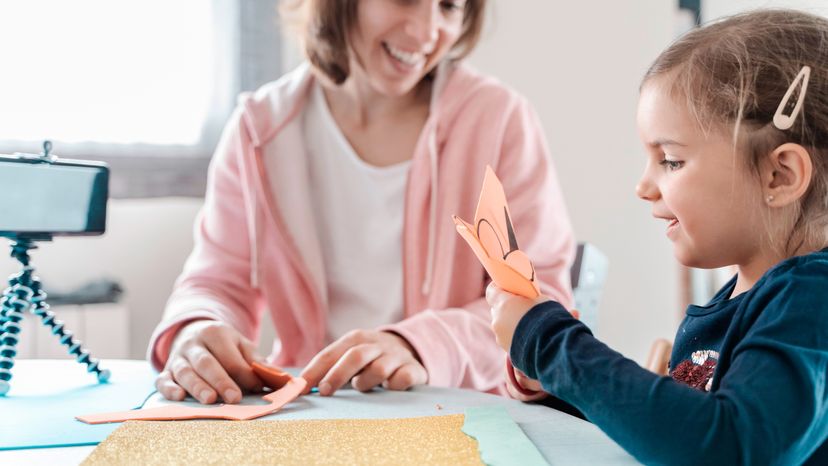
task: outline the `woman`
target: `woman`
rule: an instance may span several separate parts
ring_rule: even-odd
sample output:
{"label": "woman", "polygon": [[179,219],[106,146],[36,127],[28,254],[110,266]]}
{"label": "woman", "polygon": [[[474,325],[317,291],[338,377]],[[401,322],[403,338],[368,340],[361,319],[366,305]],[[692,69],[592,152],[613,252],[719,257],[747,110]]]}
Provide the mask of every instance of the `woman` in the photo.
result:
{"label": "woman", "polygon": [[300,0],[288,8],[302,14],[302,37],[309,63],[242,99],[224,133],[212,162],[205,204],[195,227],[195,246],[149,345],[149,358],[160,373],[156,386],[165,397],[179,401],[189,393],[203,403],[240,401],[243,392],[262,389],[250,367],[262,312],[270,312],[278,334],[270,362],[282,366],[305,366],[302,375],[325,396],[349,382],[363,392],[378,386],[401,390],[424,383],[504,393],[504,357],[489,328],[485,272],[454,230],[451,216],[472,217],[486,164],[491,165],[502,179],[521,247],[533,260],[543,292],[565,303],[572,303],[568,275],[574,246],[571,229],[538,121],[528,104],[513,92],[457,63],[475,47],[483,21],[485,0]]}

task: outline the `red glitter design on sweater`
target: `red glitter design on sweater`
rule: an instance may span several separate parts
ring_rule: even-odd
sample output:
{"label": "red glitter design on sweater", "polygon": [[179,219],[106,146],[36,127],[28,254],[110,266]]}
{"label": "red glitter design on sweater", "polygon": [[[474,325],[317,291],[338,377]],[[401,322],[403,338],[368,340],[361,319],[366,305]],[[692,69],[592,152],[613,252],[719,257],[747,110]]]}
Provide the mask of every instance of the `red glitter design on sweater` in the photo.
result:
{"label": "red glitter design on sweater", "polygon": [[713,358],[709,358],[702,364],[696,364],[690,360],[684,360],[672,371],[671,376],[674,380],[684,383],[694,388],[706,391],[710,380],[715,370],[717,361]]}

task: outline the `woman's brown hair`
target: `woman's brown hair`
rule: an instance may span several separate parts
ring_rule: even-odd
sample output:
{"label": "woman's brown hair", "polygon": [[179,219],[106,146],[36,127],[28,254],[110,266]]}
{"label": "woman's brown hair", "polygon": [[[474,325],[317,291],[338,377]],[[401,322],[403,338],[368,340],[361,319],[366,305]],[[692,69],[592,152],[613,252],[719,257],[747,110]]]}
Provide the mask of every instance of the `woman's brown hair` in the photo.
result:
{"label": "woman's brown hair", "polygon": [[[356,24],[356,12],[358,0],[284,0],[280,6],[280,11],[290,27],[296,30],[301,38],[306,56],[312,64],[334,83],[340,84],[347,80],[350,73],[349,58],[349,39],[348,34]],[[454,47],[451,59],[460,59],[468,55],[479,41],[484,21],[485,0],[467,0],[464,7],[463,22],[463,30]]]}
{"label": "woman's brown hair", "polygon": [[[674,97],[683,101],[700,126],[706,130],[723,128],[731,132],[737,153],[745,155],[748,166],[757,171],[761,161],[780,145],[789,142],[799,144],[808,150],[812,159],[813,173],[809,189],[791,216],[790,235],[784,252],[789,254],[804,243],[828,245],[828,18],[792,10],[756,10],[727,18],[690,32],[675,42],[658,57],[645,75],[642,86],[654,78],[666,77],[669,81],[668,88]],[[810,78],[802,109],[791,128],[782,131],[773,125],[773,117],[787,90],[805,65],[811,68]]]}

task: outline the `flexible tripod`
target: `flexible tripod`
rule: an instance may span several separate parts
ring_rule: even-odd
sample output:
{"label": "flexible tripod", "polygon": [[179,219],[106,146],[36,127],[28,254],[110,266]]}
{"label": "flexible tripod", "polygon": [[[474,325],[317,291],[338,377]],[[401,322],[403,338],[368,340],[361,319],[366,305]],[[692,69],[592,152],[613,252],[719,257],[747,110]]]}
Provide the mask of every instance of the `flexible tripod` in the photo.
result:
{"label": "flexible tripod", "polygon": [[30,264],[29,250],[37,248],[35,240],[52,240],[47,234],[39,237],[15,237],[11,239],[11,255],[22,264],[22,271],[9,277],[9,287],[4,290],[0,303],[0,396],[4,396],[9,391],[12,375],[11,370],[14,364],[23,316],[27,310],[41,319],[43,325],[49,327],[51,331],[76,359],[79,363],[87,365],[87,371],[95,373],[99,382],[104,383],[109,379],[111,371],[99,368],[97,359],[92,358],[87,350],[74,338],[72,333],[64,328],[64,323],[56,319],[45,300],[47,295],[41,288],[39,278],[33,275],[34,269]]}

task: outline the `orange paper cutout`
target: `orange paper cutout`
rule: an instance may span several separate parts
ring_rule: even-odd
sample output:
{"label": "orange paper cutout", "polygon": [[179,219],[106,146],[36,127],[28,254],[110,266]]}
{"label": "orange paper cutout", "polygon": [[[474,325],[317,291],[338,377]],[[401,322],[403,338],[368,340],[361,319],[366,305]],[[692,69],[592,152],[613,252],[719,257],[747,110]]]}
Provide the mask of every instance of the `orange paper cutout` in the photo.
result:
{"label": "orange paper cutout", "polygon": [[121,422],[129,420],[180,420],[205,419],[249,420],[276,412],[288,403],[296,399],[304,390],[308,383],[304,378],[298,377],[294,378],[281,370],[257,363],[252,363],[253,370],[262,379],[266,386],[278,389],[262,397],[270,404],[244,405],[232,405],[224,404],[217,406],[191,407],[172,404],[154,408],[94,414],[75,417],[80,421],[90,424]]}
{"label": "orange paper cutout", "polygon": [[281,388],[287,384],[293,377],[288,373],[283,371],[278,368],[257,362],[253,362],[251,365],[254,372],[264,383],[264,386],[276,390]]}
{"label": "orange paper cutout", "polygon": [[539,296],[539,288],[536,282],[534,268],[528,257],[518,247],[504,191],[501,183],[490,166],[487,166],[473,226],[456,216],[452,216],[458,232],[469,245],[495,284],[506,291],[531,299]]}

